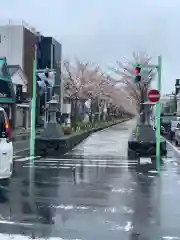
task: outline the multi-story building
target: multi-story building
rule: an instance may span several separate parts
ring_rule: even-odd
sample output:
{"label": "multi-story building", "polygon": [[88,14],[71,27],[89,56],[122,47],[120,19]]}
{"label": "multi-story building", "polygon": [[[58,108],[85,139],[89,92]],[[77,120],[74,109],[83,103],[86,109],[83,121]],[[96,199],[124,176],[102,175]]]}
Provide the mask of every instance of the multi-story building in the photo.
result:
{"label": "multi-story building", "polygon": [[[51,68],[55,69],[56,75],[55,74],[54,92],[58,95],[60,100],[62,99],[62,93],[63,89],[61,81],[61,44],[51,37],[43,37],[41,34],[24,22],[16,24],[16,23],[9,22],[8,24],[0,25],[0,57],[6,57],[8,65],[15,65],[20,67],[27,77],[28,85],[27,95],[31,98],[32,94],[33,82],[33,61],[37,55],[37,69]],[[62,100],[60,105],[62,107]],[[36,45],[37,47],[37,53],[36,50]],[[39,106],[37,103],[37,107]]]}
{"label": "multi-story building", "polygon": [[37,42],[37,38],[38,34],[35,30],[23,22],[20,24],[14,24],[10,23],[6,25],[0,26],[0,56],[2,57],[6,57],[8,65],[19,65],[22,69],[26,75],[28,80],[28,92],[31,96],[32,92],[33,78],[33,61],[35,57],[35,46]]}

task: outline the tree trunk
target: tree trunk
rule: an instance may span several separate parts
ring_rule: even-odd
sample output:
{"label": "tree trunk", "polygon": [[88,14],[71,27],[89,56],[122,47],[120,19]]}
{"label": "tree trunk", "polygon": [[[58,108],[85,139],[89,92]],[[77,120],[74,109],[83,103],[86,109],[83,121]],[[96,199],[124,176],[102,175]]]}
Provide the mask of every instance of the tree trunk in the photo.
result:
{"label": "tree trunk", "polygon": [[76,96],[75,100],[75,103],[73,104],[74,106],[73,113],[72,122],[72,126],[76,132],[77,126],[77,104],[78,100]]}

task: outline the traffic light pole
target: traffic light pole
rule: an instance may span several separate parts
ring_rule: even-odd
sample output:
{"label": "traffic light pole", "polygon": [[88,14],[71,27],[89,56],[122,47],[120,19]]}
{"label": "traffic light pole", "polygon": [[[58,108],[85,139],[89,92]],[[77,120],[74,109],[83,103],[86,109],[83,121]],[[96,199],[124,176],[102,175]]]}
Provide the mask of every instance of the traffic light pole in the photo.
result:
{"label": "traffic light pole", "polygon": [[[161,126],[160,121],[161,109],[161,105],[159,100],[156,104],[156,169],[159,173],[160,169],[160,160],[161,154],[160,150],[161,138],[160,132]],[[157,91],[158,90],[160,94],[161,92],[161,75],[162,61],[162,57],[160,56],[158,56],[158,65],[150,65],[146,66],[141,65],[142,68],[146,68],[157,69],[158,75]]]}
{"label": "traffic light pole", "polygon": [[36,70],[37,66],[36,57],[33,64],[33,92],[32,96],[31,113],[31,130],[30,147],[30,157],[32,158],[31,160],[32,162],[35,155],[35,141],[36,131],[35,127],[36,128],[35,124],[36,120]]}
{"label": "traffic light pole", "polygon": [[[157,171],[160,171],[160,147],[161,137],[160,133],[161,125],[160,121],[161,111],[161,105],[159,100],[156,104],[156,167]],[[162,59],[160,55],[158,58],[158,65],[157,69],[158,73],[158,82],[157,87],[159,92],[161,92],[161,73],[162,63]]]}

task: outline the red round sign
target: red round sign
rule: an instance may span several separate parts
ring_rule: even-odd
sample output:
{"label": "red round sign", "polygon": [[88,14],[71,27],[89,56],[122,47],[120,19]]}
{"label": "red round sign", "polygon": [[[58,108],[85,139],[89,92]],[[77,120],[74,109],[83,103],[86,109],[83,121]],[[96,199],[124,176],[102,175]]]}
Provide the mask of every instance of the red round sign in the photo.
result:
{"label": "red round sign", "polygon": [[153,89],[149,91],[148,94],[148,99],[149,101],[154,103],[158,102],[160,98],[160,94],[158,90]]}

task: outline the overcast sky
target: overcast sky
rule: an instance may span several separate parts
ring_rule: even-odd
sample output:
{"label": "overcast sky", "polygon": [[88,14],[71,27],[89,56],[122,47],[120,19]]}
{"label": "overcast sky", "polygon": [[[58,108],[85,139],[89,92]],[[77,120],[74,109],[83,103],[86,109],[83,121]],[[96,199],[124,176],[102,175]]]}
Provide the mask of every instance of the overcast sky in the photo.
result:
{"label": "overcast sky", "polygon": [[113,65],[115,61],[124,57],[131,59],[133,51],[145,51],[152,57],[155,64],[160,53],[163,59],[162,86],[164,92],[170,92],[174,90],[174,83],[176,78],[180,78],[180,9],[180,0],[110,0],[53,0],[49,1],[39,0],[33,0],[29,1],[25,0],[3,0],[1,4],[1,22],[5,19],[22,19],[34,27],[43,34],[54,37],[63,44],[63,57],[70,57],[77,56],[82,59],[97,62],[105,69]]}

